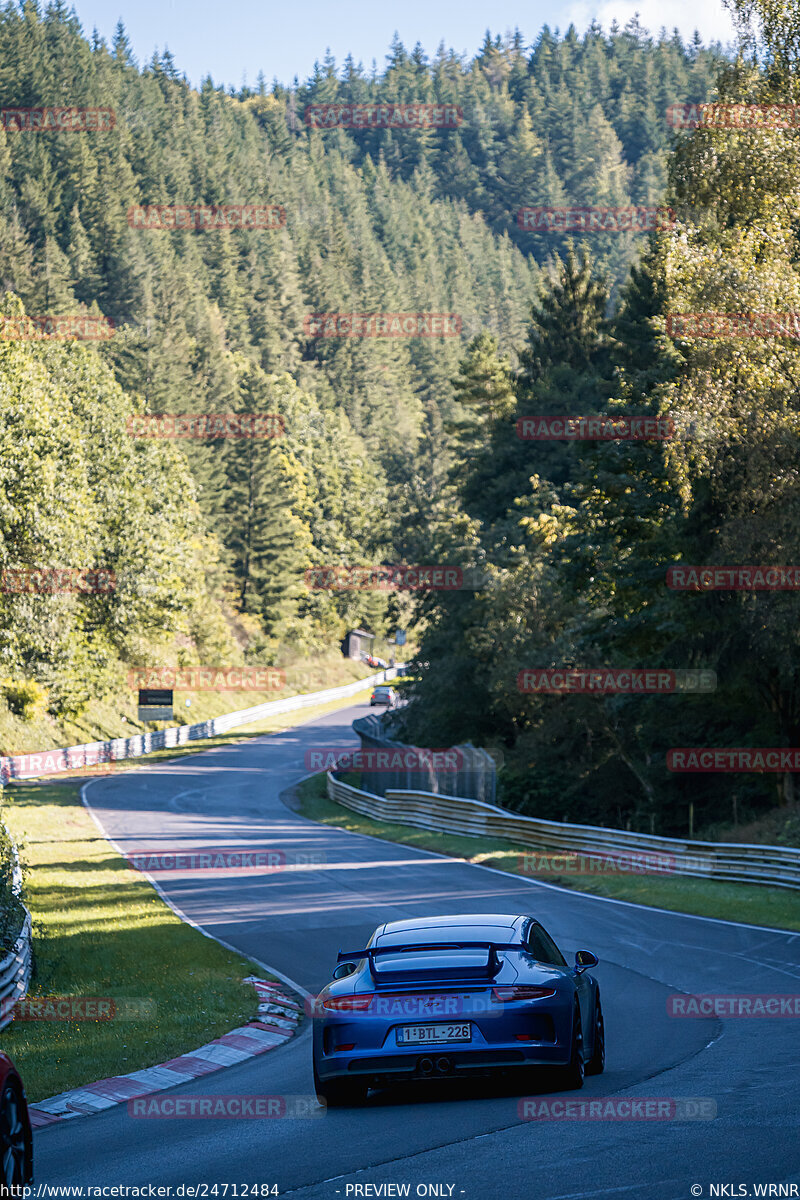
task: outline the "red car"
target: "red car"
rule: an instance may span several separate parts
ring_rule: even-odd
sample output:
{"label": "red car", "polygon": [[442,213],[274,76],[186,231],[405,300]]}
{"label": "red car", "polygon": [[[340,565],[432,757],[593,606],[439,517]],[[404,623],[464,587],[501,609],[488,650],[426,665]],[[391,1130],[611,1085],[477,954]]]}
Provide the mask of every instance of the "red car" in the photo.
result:
{"label": "red car", "polygon": [[20,1186],[31,1183],[33,1176],[33,1158],[32,1131],[28,1111],[26,1095],[22,1081],[11,1059],[0,1051],[0,1195],[8,1194],[5,1189],[11,1185]]}

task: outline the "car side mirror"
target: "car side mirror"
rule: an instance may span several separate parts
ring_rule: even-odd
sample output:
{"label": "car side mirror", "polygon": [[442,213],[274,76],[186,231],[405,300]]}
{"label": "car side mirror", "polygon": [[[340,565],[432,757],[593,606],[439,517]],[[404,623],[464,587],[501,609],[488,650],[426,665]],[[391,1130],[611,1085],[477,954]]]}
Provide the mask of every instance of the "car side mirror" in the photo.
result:
{"label": "car side mirror", "polygon": [[585,969],[598,965],[598,958],[594,953],[588,950],[577,950],[575,957],[575,973],[580,975]]}
{"label": "car side mirror", "polygon": [[356,969],[356,964],[352,962],[343,962],[336,967],[333,973],[333,979],[336,980],[346,977],[353,973]]}

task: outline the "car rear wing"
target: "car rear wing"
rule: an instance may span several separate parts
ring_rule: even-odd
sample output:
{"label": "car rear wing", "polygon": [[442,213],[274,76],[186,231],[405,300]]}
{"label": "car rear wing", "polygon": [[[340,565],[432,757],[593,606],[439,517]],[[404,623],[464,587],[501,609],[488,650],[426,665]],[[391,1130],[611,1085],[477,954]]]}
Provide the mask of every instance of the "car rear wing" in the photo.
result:
{"label": "car rear wing", "polygon": [[[494,978],[500,967],[498,952],[511,950],[520,951],[525,949],[520,942],[504,943],[481,940],[459,940],[445,943],[440,942],[392,945],[365,948],[354,952],[339,952],[337,962],[356,961],[367,958],[371,974],[375,977],[375,957],[383,955],[412,955],[456,950],[486,949],[487,959],[484,969],[487,978]],[[439,974],[446,976],[455,973],[460,975],[475,974],[475,967],[462,965],[448,967],[444,962],[440,967],[427,969],[424,974]]]}

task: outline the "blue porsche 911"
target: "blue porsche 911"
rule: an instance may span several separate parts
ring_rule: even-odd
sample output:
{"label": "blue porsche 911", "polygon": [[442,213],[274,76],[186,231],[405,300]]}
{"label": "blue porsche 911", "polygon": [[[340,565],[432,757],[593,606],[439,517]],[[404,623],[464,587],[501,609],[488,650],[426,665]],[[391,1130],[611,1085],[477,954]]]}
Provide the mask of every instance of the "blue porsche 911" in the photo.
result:
{"label": "blue porsche 911", "polygon": [[604,1026],[598,983],[586,970],[599,962],[592,952],[579,949],[572,969],[540,923],[530,916],[472,914],[411,919],[380,925],[364,948],[340,952],[332,980],[314,1001],[313,1062],[315,1088],[320,1102],[332,1107],[362,1103],[370,1087],[384,1087],[395,1081],[505,1072],[517,1068],[555,1067],[564,1088],[581,1088],[585,1073],[601,1074],[605,1060]]}

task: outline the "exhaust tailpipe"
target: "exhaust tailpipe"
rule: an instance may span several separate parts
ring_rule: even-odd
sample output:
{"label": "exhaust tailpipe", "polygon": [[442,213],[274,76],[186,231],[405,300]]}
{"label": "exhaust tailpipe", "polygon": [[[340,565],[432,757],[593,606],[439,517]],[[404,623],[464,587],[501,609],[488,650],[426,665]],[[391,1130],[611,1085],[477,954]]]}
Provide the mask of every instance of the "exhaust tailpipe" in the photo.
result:
{"label": "exhaust tailpipe", "polygon": [[435,1061],[435,1065],[436,1071],[440,1074],[449,1074],[453,1069],[453,1064],[451,1059],[445,1056],[439,1056]]}
{"label": "exhaust tailpipe", "polygon": [[433,1073],[434,1067],[433,1061],[427,1057],[422,1057],[418,1063],[418,1069],[422,1075],[429,1075]]}

